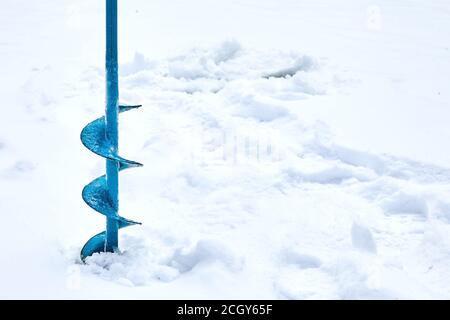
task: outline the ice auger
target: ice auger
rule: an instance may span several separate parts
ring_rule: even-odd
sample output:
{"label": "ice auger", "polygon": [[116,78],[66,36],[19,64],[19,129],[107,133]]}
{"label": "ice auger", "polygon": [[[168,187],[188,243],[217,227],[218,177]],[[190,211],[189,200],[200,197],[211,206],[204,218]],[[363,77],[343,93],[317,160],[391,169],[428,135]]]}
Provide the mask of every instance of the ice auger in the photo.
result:
{"label": "ice auger", "polygon": [[82,195],[84,201],[94,210],[106,216],[106,230],[89,239],[80,252],[83,261],[94,253],[105,252],[118,252],[118,231],[122,228],[140,223],[123,218],[118,213],[118,177],[119,171],[129,168],[143,166],[140,163],[124,159],[118,155],[118,114],[123,112],[141,107],[140,105],[130,106],[120,105],[118,101],[119,96],[118,75],[118,53],[117,30],[117,0],[106,0],[106,115],[88,124],[81,132],[81,140],[85,147],[94,153],[106,159],[106,175],[99,177],[83,188]]}

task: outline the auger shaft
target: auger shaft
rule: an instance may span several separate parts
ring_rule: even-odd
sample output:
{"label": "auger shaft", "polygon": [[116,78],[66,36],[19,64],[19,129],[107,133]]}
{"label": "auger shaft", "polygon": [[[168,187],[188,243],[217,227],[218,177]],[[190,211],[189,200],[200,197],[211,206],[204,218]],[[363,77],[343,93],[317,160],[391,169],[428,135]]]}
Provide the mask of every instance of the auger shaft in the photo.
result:
{"label": "auger shaft", "polygon": [[[118,68],[118,40],[117,7],[117,0],[106,0],[106,113],[106,138],[109,142],[111,148],[114,153],[118,154],[118,103],[119,99]],[[118,182],[119,162],[108,159],[106,161],[106,175],[107,185],[112,207],[118,216]],[[118,248],[118,220],[107,217],[105,252],[115,252]]]}

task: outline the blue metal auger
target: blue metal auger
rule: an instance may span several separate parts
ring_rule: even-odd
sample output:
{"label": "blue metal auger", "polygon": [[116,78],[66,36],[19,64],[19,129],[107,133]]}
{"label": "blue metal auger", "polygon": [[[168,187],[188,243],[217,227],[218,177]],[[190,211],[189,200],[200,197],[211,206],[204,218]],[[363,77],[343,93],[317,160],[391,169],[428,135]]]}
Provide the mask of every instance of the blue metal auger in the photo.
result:
{"label": "blue metal auger", "polygon": [[118,114],[127,111],[141,107],[140,105],[130,106],[121,105],[117,102],[119,97],[118,76],[118,52],[117,29],[117,0],[106,0],[106,115],[88,124],[81,132],[81,140],[85,147],[94,153],[106,159],[106,175],[99,177],[83,188],[82,195],[84,201],[94,210],[106,216],[106,231],[100,233],[91,238],[84,246],[81,251],[81,257],[83,261],[94,253],[118,251],[118,231],[122,228],[140,223],[123,218],[118,213],[118,172],[127,168],[143,166],[140,163],[122,158],[118,154]]}

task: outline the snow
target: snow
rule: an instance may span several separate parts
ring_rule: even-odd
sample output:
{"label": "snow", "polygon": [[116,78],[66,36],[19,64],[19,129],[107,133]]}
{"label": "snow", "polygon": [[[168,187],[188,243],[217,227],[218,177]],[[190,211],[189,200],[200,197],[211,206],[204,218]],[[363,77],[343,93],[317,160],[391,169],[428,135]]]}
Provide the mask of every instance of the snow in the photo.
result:
{"label": "snow", "polygon": [[351,229],[352,243],[354,247],[367,252],[376,253],[376,244],[370,229],[355,222],[354,221]]}
{"label": "snow", "polygon": [[3,115],[0,119],[0,206],[4,228],[0,234],[0,298],[177,299],[387,299],[450,298],[450,150],[444,143],[449,140],[448,109],[450,5],[448,1],[386,0],[302,1],[287,0],[191,1],[120,1],[120,70],[121,100],[126,103],[142,103],[145,107],[120,116],[120,146],[122,155],[146,166],[121,173],[120,207],[121,215],[144,224],[121,231],[121,254],[97,254],[80,263],[79,252],[86,239],[104,229],[104,218],[87,207],[81,199],[81,188],[104,172],[104,161],[85,149],[79,140],[80,130],[104,111],[104,5],[102,1],[74,0],[50,1],[0,0],[0,60]]}

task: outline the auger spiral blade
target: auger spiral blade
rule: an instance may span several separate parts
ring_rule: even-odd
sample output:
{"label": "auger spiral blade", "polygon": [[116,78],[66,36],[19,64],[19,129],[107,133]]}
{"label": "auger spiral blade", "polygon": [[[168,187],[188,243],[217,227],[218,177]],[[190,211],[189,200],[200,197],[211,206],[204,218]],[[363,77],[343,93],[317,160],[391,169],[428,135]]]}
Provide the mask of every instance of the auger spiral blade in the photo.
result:
{"label": "auger spiral blade", "polygon": [[106,115],[91,122],[81,131],[81,140],[84,146],[97,155],[106,159],[106,174],[94,180],[83,188],[82,195],[83,199],[92,209],[106,217],[106,230],[92,237],[83,247],[80,254],[82,261],[93,254],[103,252],[118,252],[118,231],[123,228],[141,223],[124,218],[118,214],[118,173],[124,169],[143,166],[140,163],[126,159],[118,155],[118,114],[141,107],[141,105],[124,105],[118,103],[119,92],[118,83],[117,25],[117,0],[106,0],[106,89],[107,93],[106,110]]}

